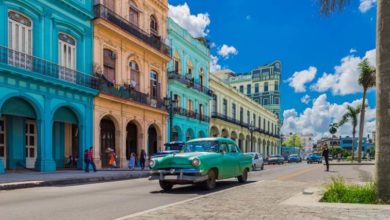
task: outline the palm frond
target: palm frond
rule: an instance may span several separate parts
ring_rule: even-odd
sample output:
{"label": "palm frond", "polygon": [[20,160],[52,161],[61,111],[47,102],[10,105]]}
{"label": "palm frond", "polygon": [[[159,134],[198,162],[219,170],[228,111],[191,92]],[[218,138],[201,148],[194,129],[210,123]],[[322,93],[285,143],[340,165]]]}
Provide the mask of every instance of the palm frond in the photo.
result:
{"label": "palm frond", "polygon": [[360,73],[359,77],[358,82],[365,90],[367,89],[375,86],[375,72],[376,72],[375,68],[370,65],[368,59],[366,58],[361,62],[359,64],[359,69]]}
{"label": "palm frond", "polygon": [[331,13],[336,11],[337,10],[342,11],[346,5],[348,5],[350,2],[350,0],[319,0],[320,2],[320,4],[321,14],[325,15],[329,15]]}

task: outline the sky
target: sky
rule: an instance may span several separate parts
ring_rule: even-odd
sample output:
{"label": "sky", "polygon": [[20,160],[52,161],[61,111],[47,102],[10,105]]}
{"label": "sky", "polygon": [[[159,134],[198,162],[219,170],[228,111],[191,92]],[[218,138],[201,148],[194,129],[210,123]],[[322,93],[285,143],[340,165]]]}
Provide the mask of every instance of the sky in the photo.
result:
{"label": "sky", "polygon": [[[247,72],[256,67],[278,60],[282,61],[281,103],[283,119],[282,132],[286,134],[292,132],[311,133],[318,139],[323,136],[328,136],[329,123],[338,122],[345,111],[347,105],[357,106],[361,103],[362,97],[361,87],[357,83],[359,73],[358,64],[366,57],[373,66],[375,61],[376,0],[352,0],[342,13],[337,12],[329,16],[320,16],[318,0],[222,0],[169,0],[169,16],[186,29],[195,37],[206,37],[211,43],[211,69],[216,70],[228,68],[235,72]],[[371,89],[367,96],[368,106],[366,116],[365,135],[375,130],[375,89]],[[351,135],[352,127],[348,124],[339,129],[338,135]]]}

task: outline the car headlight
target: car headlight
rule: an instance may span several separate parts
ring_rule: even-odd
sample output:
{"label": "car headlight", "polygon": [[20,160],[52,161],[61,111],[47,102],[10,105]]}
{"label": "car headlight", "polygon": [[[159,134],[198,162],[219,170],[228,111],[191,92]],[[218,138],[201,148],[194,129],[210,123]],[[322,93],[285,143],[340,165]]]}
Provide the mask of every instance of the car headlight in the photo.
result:
{"label": "car headlight", "polygon": [[192,166],[196,167],[200,166],[201,162],[199,159],[200,158],[193,158],[192,161]]}
{"label": "car headlight", "polygon": [[155,160],[151,159],[153,160],[150,160],[149,165],[152,169],[156,164]]}

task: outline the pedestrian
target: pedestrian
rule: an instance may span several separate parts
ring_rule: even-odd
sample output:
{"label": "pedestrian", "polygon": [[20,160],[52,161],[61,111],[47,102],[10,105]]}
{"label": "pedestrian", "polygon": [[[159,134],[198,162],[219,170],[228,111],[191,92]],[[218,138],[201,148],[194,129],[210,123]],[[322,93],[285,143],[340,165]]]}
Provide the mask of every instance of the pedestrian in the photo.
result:
{"label": "pedestrian", "polygon": [[326,143],[324,146],[324,151],[323,149],[322,155],[324,158],[326,166],[326,171],[329,172],[329,151]]}
{"label": "pedestrian", "polygon": [[116,154],[114,150],[110,150],[109,157],[109,165],[111,168],[115,168],[117,167],[116,158]]}
{"label": "pedestrian", "polygon": [[143,149],[142,151],[141,149],[140,160],[141,169],[144,170],[145,166],[146,158],[146,153]]}
{"label": "pedestrian", "polygon": [[128,166],[130,170],[134,170],[135,164],[135,154],[133,153],[131,153],[128,164]]}
{"label": "pedestrian", "polygon": [[93,147],[90,147],[88,153],[88,160],[90,165],[91,163],[94,172],[96,172],[96,166],[94,162],[93,155]]}
{"label": "pedestrian", "polygon": [[85,149],[84,154],[84,163],[86,164],[85,167],[85,172],[89,172],[89,164],[88,155],[88,151],[89,150]]}
{"label": "pedestrian", "polygon": [[339,163],[341,160],[341,153],[339,153],[337,154],[338,160]]}

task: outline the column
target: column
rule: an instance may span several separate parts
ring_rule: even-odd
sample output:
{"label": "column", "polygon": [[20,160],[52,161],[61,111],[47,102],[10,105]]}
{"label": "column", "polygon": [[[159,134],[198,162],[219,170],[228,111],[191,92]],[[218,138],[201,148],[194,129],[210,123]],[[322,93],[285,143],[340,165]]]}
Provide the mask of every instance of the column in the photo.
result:
{"label": "column", "polygon": [[[52,140],[53,134],[53,122],[49,119],[48,118],[52,115],[48,114],[46,114],[45,113],[46,117],[44,120],[37,120],[37,134],[38,140],[37,153],[37,157],[36,161],[35,166],[36,169],[42,172],[51,172],[56,171],[56,164],[54,160],[53,159],[53,144]],[[45,110],[46,113],[49,110]]]}

